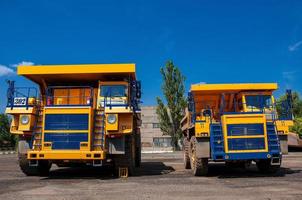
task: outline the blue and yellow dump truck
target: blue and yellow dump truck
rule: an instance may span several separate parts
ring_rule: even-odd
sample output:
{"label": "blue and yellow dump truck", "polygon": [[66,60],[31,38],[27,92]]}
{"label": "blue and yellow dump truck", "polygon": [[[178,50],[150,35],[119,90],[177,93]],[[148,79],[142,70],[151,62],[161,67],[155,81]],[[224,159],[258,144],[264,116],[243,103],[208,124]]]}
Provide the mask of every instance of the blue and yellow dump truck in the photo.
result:
{"label": "blue and yellow dump truck", "polygon": [[225,162],[227,166],[245,167],[255,161],[259,170],[263,172],[275,172],[281,167],[282,155],[287,153],[287,136],[289,131],[289,127],[293,124],[292,117],[291,92],[287,91],[287,100],[280,105],[282,109],[282,113],[277,113],[276,104],[273,93],[278,87],[276,83],[253,83],[249,84],[193,84],[188,95],[188,106],[185,113],[185,117],[181,120],[181,125],[184,137],[183,143],[184,161],[185,168],[192,169],[194,176],[205,175],[208,173],[208,162]]}
{"label": "blue and yellow dump truck", "polygon": [[124,169],[123,174],[132,173],[134,169],[140,165],[141,148],[140,143],[140,126],[141,122],[140,111],[141,83],[136,78],[135,64],[86,64],[82,65],[53,65],[31,66],[18,66],[17,73],[39,85],[39,90],[34,88],[16,87],[14,81],[8,81],[7,102],[6,113],[12,115],[12,120],[10,132],[18,137],[18,155],[20,168],[27,175],[48,175],[52,163],[61,166],[90,165],[95,167],[108,165],[117,170]]}

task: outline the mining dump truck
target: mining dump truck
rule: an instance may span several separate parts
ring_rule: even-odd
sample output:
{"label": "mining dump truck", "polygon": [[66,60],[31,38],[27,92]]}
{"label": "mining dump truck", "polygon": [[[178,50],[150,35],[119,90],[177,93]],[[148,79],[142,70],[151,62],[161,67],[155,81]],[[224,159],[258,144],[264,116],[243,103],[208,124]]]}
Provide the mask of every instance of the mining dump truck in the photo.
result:
{"label": "mining dump truck", "polygon": [[32,66],[18,66],[17,74],[24,77],[39,85],[39,91],[35,88],[15,87],[15,81],[8,81],[7,102],[6,113],[12,115],[12,120],[10,132],[18,137],[18,155],[20,168],[27,175],[48,175],[52,163],[60,167],[89,165],[93,167],[106,166],[112,167],[115,171],[123,169],[124,176],[133,173],[134,168],[140,165],[141,148],[140,143],[140,126],[141,122],[140,111],[141,83],[136,78],[135,64],[91,64],[89,65],[54,65]]}
{"label": "mining dump truck", "polygon": [[184,138],[183,144],[184,158],[184,164],[186,169],[192,169],[194,176],[206,175],[208,171],[208,162],[225,162],[226,165],[232,167],[245,167],[249,165],[254,161],[261,172],[276,172],[280,167],[282,159],[282,149],[287,153],[287,141],[288,127],[292,124],[291,93],[289,90],[287,94],[288,99],[282,106],[283,115],[277,114],[275,100],[272,94],[277,88],[277,84],[273,83],[259,83],[257,84],[193,84],[188,95],[188,106],[185,113],[185,117],[181,120],[181,125]]}

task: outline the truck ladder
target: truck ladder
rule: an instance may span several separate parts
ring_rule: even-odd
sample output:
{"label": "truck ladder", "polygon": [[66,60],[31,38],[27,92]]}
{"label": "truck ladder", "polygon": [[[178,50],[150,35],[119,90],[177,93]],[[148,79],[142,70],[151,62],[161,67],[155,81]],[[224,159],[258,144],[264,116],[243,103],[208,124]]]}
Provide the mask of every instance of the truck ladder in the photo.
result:
{"label": "truck ladder", "polygon": [[43,114],[43,107],[38,107],[36,116],[37,116],[35,124],[33,131],[32,142],[32,149],[35,150],[41,150],[42,148],[42,138]]}
{"label": "truck ladder", "polygon": [[96,151],[104,150],[105,144],[105,115],[104,108],[100,108],[100,109],[95,110],[94,121],[94,125],[93,146],[93,150]]}

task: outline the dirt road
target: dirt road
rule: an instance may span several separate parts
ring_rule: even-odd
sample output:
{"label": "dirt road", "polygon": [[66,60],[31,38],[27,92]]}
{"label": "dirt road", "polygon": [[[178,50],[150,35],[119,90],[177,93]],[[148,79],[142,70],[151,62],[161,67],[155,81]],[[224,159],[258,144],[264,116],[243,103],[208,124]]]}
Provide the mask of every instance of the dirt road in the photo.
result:
{"label": "dirt road", "polygon": [[175,153],[161,154],[144,154],[142,168],[137,172],[137,176],[122,179],[114,178],[105,171],[88,169],[62,168],[53,167],[49,177],[27,177],[20,172],[15,155],[0,155],[0,200],[17,199],[48,199],[52,200],[59,199],[117,199],[121,200],[128,199],[171,199],[175,200],[182,199],[298,199],[302,199],[302,152],[294,152],[284,158],[282,168],[279,173],[272,175],[267,175],[259,173],[254,165],[246,170],[240,169],[230,169],[221,164],[210,165],[209,177],[193,177],[189,170],[184,169],[182,163],[182,154],[179,152]]}

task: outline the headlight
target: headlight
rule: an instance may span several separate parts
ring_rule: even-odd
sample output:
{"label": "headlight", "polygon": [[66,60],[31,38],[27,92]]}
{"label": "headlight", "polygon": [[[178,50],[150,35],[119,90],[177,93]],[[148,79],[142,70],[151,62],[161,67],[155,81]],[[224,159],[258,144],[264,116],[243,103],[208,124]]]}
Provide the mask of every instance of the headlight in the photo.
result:
{"label": "headlight", "polygon": [[111,124],[114,124],[115,123],[117,119],[116,120],[116,115],[114,114],[109,114],[107,117],[107,122]]}
{"label": "headlight", "polygon": [[24,125],[28,124],[29,122],[29,116],[25,115],[21,116],[21,124]]}

